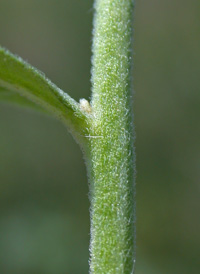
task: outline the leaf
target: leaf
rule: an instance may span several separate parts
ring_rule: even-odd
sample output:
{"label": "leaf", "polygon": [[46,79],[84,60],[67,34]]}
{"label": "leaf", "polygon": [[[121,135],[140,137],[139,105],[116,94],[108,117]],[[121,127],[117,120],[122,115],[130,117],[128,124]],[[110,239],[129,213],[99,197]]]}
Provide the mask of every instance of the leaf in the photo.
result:
{"label": "leaf", "polygon": [[15,92],[13,92],[4,88],[0,87],[0,102],[7,103],[7,104],[16,105],[25,108],[32,109],[37,111],[44,112],[50,114],[48,110],[47,112],[43,107],[41,107],[33,102],[27,99],[19,94]]}
{"label": "leaf", "polygon": [[67,94],[60,89],[49,80],[45,76],[45,75],[24,61],[19,57],[12,54],[7,50],[0,47],[0,101],[11,102],[15,103],[19,105],[29,107],[40,110],[44,109],[58,117],[65,122],[71,132],[77,132],[81,133],[85,132],[87,123],[85,114],[80,108],[79,104]]}

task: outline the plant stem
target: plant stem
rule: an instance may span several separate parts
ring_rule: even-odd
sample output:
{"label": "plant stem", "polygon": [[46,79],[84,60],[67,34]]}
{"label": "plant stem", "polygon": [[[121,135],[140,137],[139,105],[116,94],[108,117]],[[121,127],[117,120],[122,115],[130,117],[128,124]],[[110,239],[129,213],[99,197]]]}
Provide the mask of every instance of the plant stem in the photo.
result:
{"label": "plant stem", "polygon": [[[134,190],[135,156],[133,143],[134,139],[132,103],[131,74],[132,56],[131,52],[132,46],[132,22],[133,0],[96,0],[94,5],[95,11],[92,67],[92,98],[91,105],[83,98],[78,104],[68,95],[54,85],[42,74],[25,62],[4,49],[0,48],[0,98],[5,99],[5,94],[9,95],[8,101],[14,101],[22,105],[34,106],[35,103],[59,117],[71,132],[84,151],[90,182],[91,216],[90,270],[91,274],[130,274],[134,272],[135,256],[134,244],[135,240],[135,212]],[[29,100],[34,103],[30,105]]]}
{"label": "plant stem", "polygon": [[91,104],[93,117],[90,122],[89,151],[87,157],[87,163],[90,182],[91,216],[90,270],[90,273],[97,274],[112,274],[133,273],[134,269],[135,256],[134,243],[135,239],[134,216],[135,205],[134,198],[134,149],[133,144],[134,138],[132,105],[131,70],[132,26],[133,0],[96,0],[94,5],[95,9],[94,30],[93,34],[92,83],[92,99]]}

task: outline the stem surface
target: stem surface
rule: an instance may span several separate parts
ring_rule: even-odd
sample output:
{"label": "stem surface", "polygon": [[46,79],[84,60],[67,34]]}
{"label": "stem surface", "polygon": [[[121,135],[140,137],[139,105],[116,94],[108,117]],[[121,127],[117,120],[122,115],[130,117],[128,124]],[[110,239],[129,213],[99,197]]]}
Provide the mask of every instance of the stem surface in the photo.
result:
{"label": "stem surface", "polygon": [[134,244],[135,240],[135,230],[134,225],[135,217],[134,187],[135,189],[134,178],[135,169],[134,164],[134,148],[133,144],[134,138],[132,106],[131,71],[132,55],[131,51],[132,47],[132,24],[133,0],[95,0],[95,12],[93,38],[92,79],[92,118],[90,123],[89,152],[87,164],[90,181],[91,219],[90,267],[90,273],[97,274],[120,274],[125,273],[130,274],[134,272],[135,254]]}

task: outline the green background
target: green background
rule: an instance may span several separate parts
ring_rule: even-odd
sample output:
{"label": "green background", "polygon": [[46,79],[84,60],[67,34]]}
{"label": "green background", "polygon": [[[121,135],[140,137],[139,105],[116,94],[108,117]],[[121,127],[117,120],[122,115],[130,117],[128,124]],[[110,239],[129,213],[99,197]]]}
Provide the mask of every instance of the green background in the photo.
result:
{"label": "green background", "polygon": [[[134,104],[135,114],[137,165],[137,255],[136,274],[174,274],[199,273],[200,261],[200,119],[200,4],[199,0],[186,1],[170,0],[137,0],[134,19],[135,32],[134,37]],[[1,103],[0,108],[0,274],[71,274],[88,273],[89,217],[89,207],[87,177],[80,149],[60,122],[40,114]],[[67,0],[0,0],[0,45],[19,55],[43,72],[57,85],[77,100],[90,97],[90,69],[91,47],[92,17],[93,13],[92,0],[77,1]]]}

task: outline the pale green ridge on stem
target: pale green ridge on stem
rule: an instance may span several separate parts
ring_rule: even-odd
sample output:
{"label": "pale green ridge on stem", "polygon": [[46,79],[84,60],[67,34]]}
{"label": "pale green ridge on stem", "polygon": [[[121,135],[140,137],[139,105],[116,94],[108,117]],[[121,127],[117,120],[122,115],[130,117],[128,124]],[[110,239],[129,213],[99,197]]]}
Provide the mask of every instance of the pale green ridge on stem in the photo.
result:
{"label": "pale green ridge on stem", "polygon": [[24,61],[19,57],[12,54],[7,50],[0,47],[0,100],[9,102],[13,102],[23,106],[23,105],[41,110],[43,109],[50,113],[51,113],[63,121],[75,138],[81,145],[86,142],[84,136],[88,134],[87,123],[87,113],[81,110],[79,102],[78,103],[67,94],[57,87],[40,72]]}
{"label": "pale green ridge on stem", "polygon": [[135,256],[135,226],[134,177],[135,171],[134,148],[133,144],[134,140],[132,105],[131,72],[132,58],[132,24],[133,0],[96,0],[94,5],[95,9],[94,28],[93,32],[92,83],[92,99],[91,103],[94,117],[91,126],[90,151],[88,166],[88,171],[90,179],[91,217],[90,269],[90,272],[94,274],[130,274],[134,272]]}

